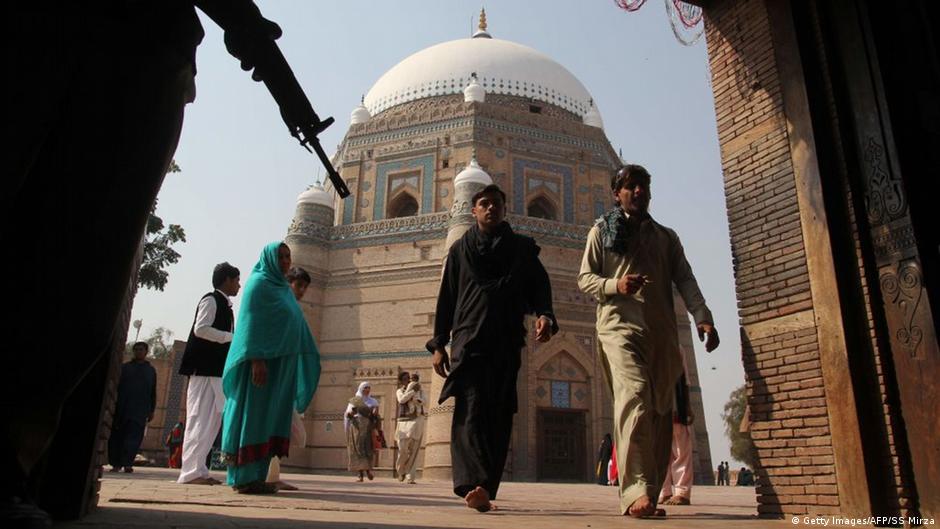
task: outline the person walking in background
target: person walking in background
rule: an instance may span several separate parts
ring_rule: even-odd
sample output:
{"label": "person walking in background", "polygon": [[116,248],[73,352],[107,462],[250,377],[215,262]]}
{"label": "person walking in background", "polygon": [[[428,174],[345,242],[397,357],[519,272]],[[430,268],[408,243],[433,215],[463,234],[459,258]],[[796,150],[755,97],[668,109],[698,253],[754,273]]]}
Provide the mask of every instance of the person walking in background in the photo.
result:
{"label": "person walking in background", "polygon": [[688,381],[686,360],[684,354],[682,358],[683,372],[675,386],[675,410],[673,418],[672,437],[672,446],[662,489],[659,494],[658,504],[673,505],[690,505],[691,491],[693,480],[693,436],[692,426],[694,419],[690,402],[690,387]]}
{"label": "person walking in background", "polygon": [[[311,281],[309,274],[301,267],[291,267],[286,277],[292,293],[298,304],[303,297]],[[302,448],[306,442],[306,433],[302,414],[294,410],[292,405],[292,416],[290,446],[298,446]],[[281,480],[280,471],[280,457],[271,457],[266,483],[272,484],[279,490],[299,490],[296,486]]]}
{"label": "person walking in background", "polygon": [[602,441],[598,451],[595,473],[595,479],[597,484],[602,485],[608,485],[607,468],[610,461],[613,444],[611,434],[607,433]]}
{"label": "person walking in background", "polygon": [[358,473],[357,481],[362,482],[365,473],[370,481],[374,479],[373,468],[373,456],[375,452],[373,441],[373,432],[378,422],[378,401],[371,396],[371,384],[367,382],[361,382],[354,397],[350,399],[344,414],[344,424],[347,442],[348,462],[348,469]]}
{"label": "person walking in background", "polygon": [[293,410],[305,411],[318,385],[320,370],[319,353],[310,330],[286,278],[291,264],[290,248],[282,242],[274,242],[265,246],[248,280],[231,348],[223,374],[223,390],[226,398],[224,411],[222,449],[223,458],[228,467],[227,481],[238,493],[261,494],[276,492],[277,487],[266,483],[271,457],[288,457]]}
{"label": "person walking in background", "polygon": [[211,477],[206,462],[219,431],[224,403],[221,378],[233,336],[234,320],[230,297],[237,295],[240,289],[240,271],[226,261],[215,266],[212,276],[213,291],[206,294],[200,299],[178,373],[188,377],[186,400],[186,418],[183,442],[181,470],[177,482],[187,484],[215,485],[222,482]]}
{"label": "person walking in background", "polygon": [[611,176],[611,191],[617,206],[601,217],[589,232],[578,279],[580,289],[594,297],[598,304],[596,322],[605,375],[613,396],[614,441],[619,451],[617,456],[620,484],[620,511],[633,517],[664,516],[666,511],[657,508],[655,503],[662,488],[671,446],[675,385],[683,371],[677,335],[673,291],[678,291],[695,321],[700,339],[706,340],[706,350],[710,352],[718,346],[719,340],[713,321],[676,233],[653,220],[648,211],[650,200],[650,174],[640,165],[627,165]]}
{"label": "person walking in background", "polygon": [[398,447],[398,456],[396,464],[396,471],[400,482],[407,479],[409,484],[415,484],[415,470],[425,425],[424,397],[419,380],[419,373],[402,372],[399,376],[399,382],[396,394],[398,405],[398,415],[396,419],[396,440]]}
{"label": "person walking in background", "polygon": [[616,444],[612,444],[612,448],[609,463],[608,461],[607,478],[607,484],[611,486],[619,486],[619,477],[617,461],[617,453]]}
{"label": "person walking in background", "polygon": [[729,473],[729,465],[727,461],[723,461],[719,463],[718,472],[718,485],[728,486],[730,482]]}
{"label": "person walking in background", "polygon": [[137,342],[132,346],[133,358],[122,366],[118,387],[117,402],[109,445],[109,461],[112,473],[122,469],[128,473],[133,472],[133,464],[144,436],[146,426],[153,418],[156,405],[156,370],[146,359],[150,346],[145,342]]}
{"label": "person walking in background", "polygon": [[677,385],[677,396],[676,409],[673,419],[671,454],[665,475],[662,489],[659,495],[658,505],[689,505],[691,501],[691,494],[693,479],[693,437],[692,426],[694,419],[688,401],[688,386],[686,377],[684,373]]}

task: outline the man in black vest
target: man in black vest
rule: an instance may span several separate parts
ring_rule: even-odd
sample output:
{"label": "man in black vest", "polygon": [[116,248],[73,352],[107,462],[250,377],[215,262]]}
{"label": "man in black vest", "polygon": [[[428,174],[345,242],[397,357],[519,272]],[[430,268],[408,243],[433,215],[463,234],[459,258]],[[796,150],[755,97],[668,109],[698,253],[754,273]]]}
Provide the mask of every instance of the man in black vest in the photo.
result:
{"label": "man in black vest", "polygon": [[224,403],[221,377],[232,338],[234,323],[234,317],[229,298],[236,295],[240,288],[240,270],[225,262],[216,266],[213,272],[212,282],[215,290],[204,295],[199,302],[193,324],[183,356],[179,373],[189,377],[186,406],[186,423],[184,437],[181,470],[177,483],[214,485],[222,482],[211,477],[205,461],[219,430]]}

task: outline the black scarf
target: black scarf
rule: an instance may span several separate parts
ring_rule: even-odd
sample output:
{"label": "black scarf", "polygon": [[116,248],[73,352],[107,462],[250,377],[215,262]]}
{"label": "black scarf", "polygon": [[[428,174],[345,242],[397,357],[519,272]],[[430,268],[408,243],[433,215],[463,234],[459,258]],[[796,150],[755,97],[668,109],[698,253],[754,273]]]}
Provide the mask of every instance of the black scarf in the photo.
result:
{"label": "black scarf", "polygon": [[626,255],[628,242],[639,231],[642,220],[649,217],[644,216],[641,218],[637,215],[628,217],[620,207],[616,207],[604,214],[600,219],[600,225],[603,247],[620,255]]}
{"label": "black scarf", "polygon": [[491,233],[484,233],[477,224],[472,225],[467,234],[463,239],[463,251],[470,264],[470,272],[475,282],[486,292],[492,292],[503,289],[511,284],[518,261],[517,243],[514,233],[508,223],[503,222]]}

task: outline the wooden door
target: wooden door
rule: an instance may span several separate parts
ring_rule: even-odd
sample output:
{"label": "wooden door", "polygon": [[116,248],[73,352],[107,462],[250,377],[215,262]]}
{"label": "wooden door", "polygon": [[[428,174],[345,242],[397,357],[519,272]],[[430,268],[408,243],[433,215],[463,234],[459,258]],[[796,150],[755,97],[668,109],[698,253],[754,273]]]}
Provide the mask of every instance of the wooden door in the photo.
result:
{"label": "wooden door", "polygon": [[537,479],[541,481],[585,481],[586,456],[585,435],[585,412],[581,410],[539,409],[537,417],[538,447]]}

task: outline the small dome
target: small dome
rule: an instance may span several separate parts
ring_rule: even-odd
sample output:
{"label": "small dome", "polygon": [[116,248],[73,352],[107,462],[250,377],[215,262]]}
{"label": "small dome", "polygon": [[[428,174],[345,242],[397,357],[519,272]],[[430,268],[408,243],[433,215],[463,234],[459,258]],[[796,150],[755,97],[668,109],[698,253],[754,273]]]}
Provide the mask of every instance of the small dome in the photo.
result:
{"label": "small dome", "polygon": [[454,178],[454,186],[465,183],[477,183],[485,185],[489,185],[493,183],[492,178],[480,167],[474,155],[466,168],[465,168]]}
{"label": "small dome", "polygon": [[321,205],[333,209],[334,207],[333,202],[334,202],[332,194],[325,190],[321,183],[318,182],[299,195],[297,200],[298,204],[304,204]]}
{"label": "small dome", "polygon": [[361,103],[351,112],[350,119],[350,124],[354,124],[365,123],[371,119],[371,115],[366,107]]}
{"label": "small dome", "polygon": [[485,89],[478,83],[476,73],[472,73],[470,82],[463,92],[465,102],[483,102],[485,99]]}
{"label": "small dome", "polygon": [[593,102],[591,99],[590,103],[590,107],[587,112],[583,116],[583,123],[586,125],[596,127],[602,129],[604,128],[603,123],[601,116]]}

